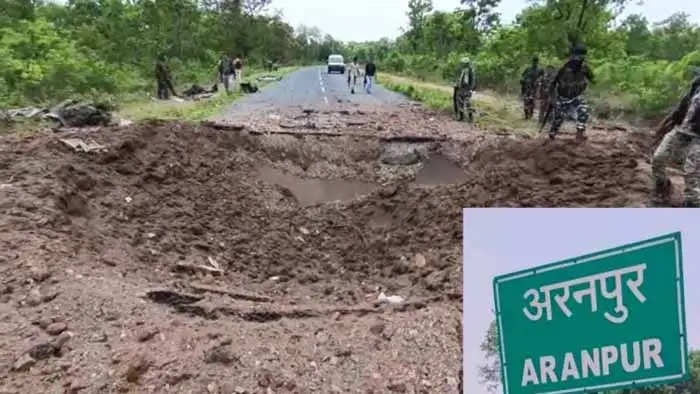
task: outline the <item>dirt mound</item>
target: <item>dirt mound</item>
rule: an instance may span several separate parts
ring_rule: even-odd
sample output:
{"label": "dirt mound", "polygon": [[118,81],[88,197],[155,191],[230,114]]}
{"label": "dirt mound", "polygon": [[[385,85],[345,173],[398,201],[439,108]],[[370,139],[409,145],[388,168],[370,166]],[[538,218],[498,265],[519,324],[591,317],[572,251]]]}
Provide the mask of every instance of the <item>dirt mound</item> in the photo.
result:
{"label": "dirt mound", "polygon": [[[428,221],[417,223],[410,216],[398,215],[379,228],[356,203],[323,204],[302,209],[290,193],[257,177],[261,165],[301,169],[300,163],[313,171],[351,175],[370,173],[381,150],[374,146],[361,147],[352,156],[312,150],[315,140],[295,155],[285,153],[299,147],[285,142],[296,137],[255,137],[176,123],[152,122],[129,128],[111,128],[90,134],[107,152],[79,153],[60,143],[56,135],[40,135],[24,140],[2,139],[0,148],[8,157],[0,164],[0,180],[12,180],[0,189],[0,264],[2,275],[0,385],[16,392],[41,391],[240,392],[346,392],[369,387],[380,392],[403,387],[442,392],[454,391],[461,356],[453,323],[459,316],[462,271],[457,234],[451,234],[443,251],[430,243],[445,236]],[[378,302],[379,293],[401,296],[405,302],[395,305]],[[52,349],[49,357],[38,359],[32,356],[34,347]],[[364,201],[379,207],[384,199],[377,192]],[[58,348],[51,337],[60,330],[68,333]],[[459,230],[458,220],[450,225]]]}
{"label": "dirt mound", "polygon": [[[429,115],[423,122],[440,130],[440,138],[397,143],[352,131],[325,135],[262,135],[173,122],[150,122],[126,128],[105,128],[96,133],[72,133],[66,137],[95,139],[107,152],[79,153],[59,141],[66,135],[39,135],[24,139],[0,138],[0,385],[11,392],[113,392],[117,391],[238,393],[277,392],[456,392],[461,356],[456,323],[460,317],[462,272],[462,208],[473,206],[636,206],[645,203],[648,191],[647,139],[621,130],[591,132],[589,142],[577,145],[569,135],[554,142],[484,134]],[[401,156],[407,152],[416,157],[402,165],[382,162],[387,152]],[[361,113],[367,125],[381,123],[388,114]],[[305,203],[303,193],[320,198]],[[324,201],[340,196],[348,201]],[[410,111],[409,120],[422,113]]]}
{"label": "dirt mound", "polygon": [[579,206],[602,207],[616,207],[643,206],[647,203],[649,190],[647,153],[650,140],[644,136],[638,136],[623,132],[601,134],[593,133],[589,142],[580,144],[569,138],[549,142],[541,139],[518,141],[508,139],[483,146],[474,156],[468,169],[473,179],[459,187],[460,201],[466,206],[574,207]]}

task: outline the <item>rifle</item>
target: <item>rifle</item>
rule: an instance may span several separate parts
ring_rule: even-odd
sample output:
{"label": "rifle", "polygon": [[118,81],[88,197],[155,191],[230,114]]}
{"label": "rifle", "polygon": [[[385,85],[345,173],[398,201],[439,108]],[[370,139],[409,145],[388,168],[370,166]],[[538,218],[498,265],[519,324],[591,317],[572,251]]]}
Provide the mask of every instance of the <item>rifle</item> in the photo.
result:
{"label": "rifle", "polygon": [[553,107],[553,101],[554,100],[550,99],[548,105],[547,111],[544,117],[539,130],[539,133],[543,133],[542,132],[550,117],[552,113]]}
{"label": "rifle", "polygon": [[657,129],[652,146],[652,147],[656,147],[661,141],[669,132],[673,130],[677,123],[674,117],[675,112],[666,117],[660,124]]}

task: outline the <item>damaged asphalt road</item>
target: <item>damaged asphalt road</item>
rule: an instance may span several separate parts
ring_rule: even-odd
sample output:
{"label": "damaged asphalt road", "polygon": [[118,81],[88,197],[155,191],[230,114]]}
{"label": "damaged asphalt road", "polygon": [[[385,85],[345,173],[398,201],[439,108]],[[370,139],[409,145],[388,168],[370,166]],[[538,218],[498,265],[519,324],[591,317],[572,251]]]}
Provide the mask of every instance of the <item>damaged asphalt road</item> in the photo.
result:
{"label": "damaged asphalt road", "polygon": [[[8,393],[44,392],[249,393],[456,393],[461,375],[462,207],[574,206],[615,207],[644,206],[649,191],[648,136],[616,129],[592,129],[587,144],[575,144],[571,133],[550,144],[513,135],[497,135],[472,128],[377,88],[375,95],[349,94],[342,75],[325,76],[319,67],[305,68],[257,94],[246,96],[219,118],[239,125],[200,124],[160,121],[19,137],[0,136],[0,385]],[[290,89],[314,81],[313,90]],[[335,93],[345,101],[325,104]]]}
{"label": "damaged asphalt road", "polygon": [[313,108],[319,111],[331,110],[340,105],[357,105],[369,108],[379,106],[394,106],[408,102],[402,95],[389,91],[376,84],[371,95],[366,94],[363,88],[362,80],[358,81],[355,95],[350,93],[347,83],[347,74],[334,74],[328,75],[326,67],[321,66],[303,68],[289,75],[282,80],[263,88],[259,93],[248,95],[237,101],[228,109],[211,119],[215,121],[239,121],[246,118],[251,114],[269,113],[277,111],[284,111],[291,108]]}

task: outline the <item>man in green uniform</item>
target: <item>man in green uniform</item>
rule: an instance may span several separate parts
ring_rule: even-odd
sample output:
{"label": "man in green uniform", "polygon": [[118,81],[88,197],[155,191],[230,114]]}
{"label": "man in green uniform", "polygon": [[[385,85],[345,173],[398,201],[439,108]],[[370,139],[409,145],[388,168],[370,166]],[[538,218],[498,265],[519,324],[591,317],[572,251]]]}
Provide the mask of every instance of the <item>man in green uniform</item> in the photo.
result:
{"label": "man in green uniform", "polygon": [[232,77],[235,78],[235,71],[232,60],[226,55],[223,55],[219,62],[218,67],[219,80],[224,86],[226,92],[229,93],[229,86]]}
{"label": "man in green uniform", "polygon": [[453,102],[458,119],[461,120],[463,116],[468,116],[469,120],[472,121],[473,117],[471,105],[471,97],[476,85],[475,73],[470,59],[465,57],[460,60],[460,72],[459,77],[454,87]]}
{"label": "man in green uniform", "polygon": [[532,65],[525,70],[521,77],[520,83],[521,85],[521,94],[524,104],[525,119],[531,119],[534,113],[537,90],[537,84],[544,72],[539,66],[539,60],[537,56],[532,58]]}
{"label": "man in green uniform", "polygon": [[169,72],[165,55],[161,54],[158,58],[155,69],[155,75],[157,82],[157,95],[159,99],[165,100],[169,99],[169,92],[172,92],[173,96],[178,96],[174,89]]}

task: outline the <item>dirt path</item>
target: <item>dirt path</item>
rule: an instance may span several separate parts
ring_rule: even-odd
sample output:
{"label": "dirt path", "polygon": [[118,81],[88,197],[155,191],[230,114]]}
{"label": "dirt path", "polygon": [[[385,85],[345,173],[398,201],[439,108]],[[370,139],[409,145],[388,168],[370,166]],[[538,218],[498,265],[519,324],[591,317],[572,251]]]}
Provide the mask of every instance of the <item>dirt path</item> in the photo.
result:
{"label": "dirt path", "polygon": [[[158,121],[129,127],[0,139],[0,387],[4,393],[48,392],[261,393],[444,393],[457,392],[461,360],[458,322],[461,317],[461,209],[466,206],[642,206],[648,193],[645,137],[621,130],[593,130],[586,145],[576,144],[570,134],[555,143],[482,133],[411,104],[398,107],[367,108],[349,105],[324,111],[264,113],[244,124],[219,128]],[[91,138],[107,147],[106,152],[77,153],[59,141],[67,137]],[[382,300],[381,294],[402,297],[396,305]]]}

